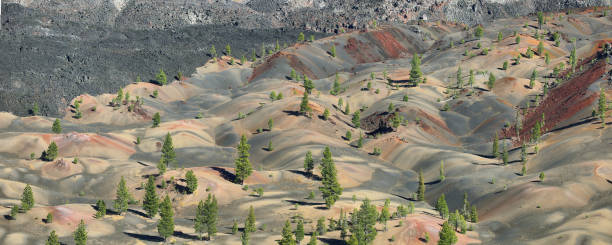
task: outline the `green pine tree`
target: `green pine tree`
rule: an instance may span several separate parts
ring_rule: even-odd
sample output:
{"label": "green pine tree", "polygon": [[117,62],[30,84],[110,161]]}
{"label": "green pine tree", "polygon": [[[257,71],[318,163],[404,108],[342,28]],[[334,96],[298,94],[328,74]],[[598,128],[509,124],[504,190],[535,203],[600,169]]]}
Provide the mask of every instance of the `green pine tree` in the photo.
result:
{"label": "green pine tree", "polygon": [[255,232],[256,230],[256,220],[253,207],[252,204],[249,209],[249,212],[246,220],[244,230],[248,233]]}
{"label": "green pine tree", "polygon": [[167,84],[167,77],[163,69],[160,69],[159,73],[156,76],[156,81],[162,86]]}
{"label": "green pine tree", "polygon": [[152,119],[153,123],[152,127],[154,128],[159,127],[159,125],[161,121],[161,117],[159,113],[160,112],[156,112],[153,117]]}
{"label": "green pine tree", "polygon": [[60,245],[59,239],[55,231],[56,230],[52,230],[45,244],[46,245]]}
{"label": "green pine tree", "polygon": [[300,32],[298,36],[298,37],[297,41],[300,42],[304,42],[305,38],[305,36],[303,32]]}
{"label": "green pine tree", "polygon": [[537,77],[537,71],[534,69],[531,74],[530,81],[529,85],[532,90],[535,86],[535,81]]}
{"label": "green pine tree", "polygon": [[420,170],[419,173],[419,186],[417,192],[417,200],[420,201],[425,201],[425,187],[424,180],[422,172],[422,170]]}
{"label": "green pine tree", "polygon": [[389,212],[390,204],[390,200],[387,198],[382,209],[379,217],[379,221],[384,224],[384,230],[387,231],[387,222],[391,217],[390,210]]}
{"label": "green pine tree", "polygon": [[147,183],[145,186],[145,195],[143,201],[143,208],[147,214],[149,218],[153,217],[157,214],[159,205],[159,199],[156,193],[156,190],[155,179],[153,176],[149,176]]}
{"label": "green pine tree", "polygon": [[328,109],[326,107],[325,109],[322,116],[324,118],[322,119],[327,121],[329,118],[330,113]]}
{"label": "green pine tree", "polygon": [[304,165],[305,172],[308,173],[309,176],[312,176],[314,167],[314,161],[312,157],[312,152],[308,150],[305,156]]}
{"label": "green pine tree", "polygon": [[234,220],[232,228],[232,233],[233,235],[237,234],[238,230],[238,223]]}
{"label": "green pine tree", "polygon": [[231,48],[229,44],[227,44],[225,48],[225,52],[227,56],[231,56]]}
{"label": "green pine tree", "polygon": [[289,220],[286,220],[285,225],[283,228],[282,232],[281,239],[278,243],[280,245],[295,245],[296,243],[296,241],[294,240],[291,228],[291,225]]}
{"label": "green pine tree", "polygon": [[329,208],[337,201],[343,190],[338,182],[337,175],[337,171],[334,163],[332,157],[332,153],[327,145],[323,152],[323,157],[321,165],[321,169],[322,185],[324,185],[319,188],[326,203],[326,207]]}
{"label": "green pine tree", "polygon": [[598,113],[603,125],[605,126],[605,118],[607,110],[608,110],[607,105],[607,100],[605,92],[606,91],[602,88],[601,88],[599,96],[597,113]]}
{"label": "green pine tree", "polygon": [[305,74],[304,77],[304,81],[303,85],[307,94],[311,94],[313,89],[314,89],[314,84]]}
{"label": "green pine tree", "polygon": [[114,201],[114,205],[113,206],[115,210],[116,211],[121,214],[127,210],[130,197],[126,184],[124,177],[122,176],[117,188],[116,197]]}
{"label": "green pine tree", "polygon": [[436,209],[442,217],[443,219],[447,219],[449,216],[449,211],[448,206],[445,199],[445,195],[443,193],[439,198],[436,203]]}
{"label": "green pine tree", "polygon": [[26,184],[21,197],[21,209],[23,212],[27,212],[28,211],[32,208],[34,207],[35,201],[34,203],[34,198],[31,186],[28,184]]}
{"label": "green pine tree", "polygon": [[39,107],[37,102],[36,101],[33,105],[33,106],[31,110],[32,115],[34,116],[38,115],[39,111]]}
{"label": "green pine tree", "polygon": [[268,124],[268,130],[271,131],[272,131],[274,124],[273,119],[270,118],[268,121],[267,126]]}
{"label": "green pine tree", "polygon": [[360,126],[360,111],[358,110],[356,111],[355,111],[352,118],[352,122],[355,128],[359,128]]}
{"label": "green pine tree", "polygon": [[540,11],[537,12],[537,17],[539,29],[542,29],[542,25],[544,22],[544,16],[542,12]]}
{"label": "green pine tree", "polygon": [[301,102],[299,111],[301,115],[302,114],[305,115],[311,111],[311,109],[309,105],[308,93],[304,93],[304,95]]}
{"label": "green pine tree", "polygon": [[371,201],[367,198],[363,200],[363,201],[359,209],[354,211],[351,216],[351,220],[350,229],[352,235],[349,240],[349,244],[355,244],[362,245],[369,244],[373,241],[377,234],[375,226],[376,221],[378,217],[377,209],[374,205],[369,202]]}
{"label": "green pine tree", "polygon": [[475,32],[474,34],[476,38],[480,39],[483,35],[483,30],[482,25],[481,27],[480,25],[476,27]]}
{"label": "green pine tree", "polygon": [[215,45],[212,45],[210,49],[210,54],[212,58],[216,58],[217,57],[217,53],[216,50]]}
{"label": "green pine tree", "polygon": [[336,57],[336,50],[335,45],[332,44],[330,51],[330,53],[332,57]]}
{"label": "green pine tree", "polygon": [[76,244],[79,245],[86,245],[87,241],[87,237],[88,233],[87,232],[86,227],[83,220],[81,220],[74,234],[74,239]]}
{"label": "green pine tree", "polygon": [[206,211],[207,211],[203,200],[200,200],[200,201],[196,209],[196,212],[194,220],[194,230],[198,235],[199,238],[202,239],[202,235],[206,230]]}
{"label": "green pine tree", "polygon": [[422,71],[421,73],[420,66],[421,62],[418,54],[414,53],[413,58],[411,64],[410,80],[416,83],[422,76]]}
{"label": "green pine tree", "polygon": [[209,238],[210,239],[215,236],[217,231],[218,209],[218,203],[216,197],[213,195],[209,194],[205,203],[207,212],[206,213],[206,221],[207,231]]}
{"label": "green pine tree", "polygon": [[317,220],[316,231],[317,232],[322,235],[326,233],[327,230],[325,224],[325,217],[321,217]]}
{"label": "green pine tree", "polygon": [[251,164],[249,160],[249,155],[250,146],[247,142],[246,136],[242,134],[240,142],[237,147],[238,156],[235,160],[235,177],[234,182],[239,184],[243,184],[244,180],[251,175],[253,170]]}
{"label": "green pine tree", "polygon": [[58,154],[58,147],[57,145],[53,140],[48,147],[49,148],[45,151],[44,151],[42,156],[43,160],[49,161],[53,161],[57,156]]}
{"label": "green pine tree", "polygon": [[45,223],[49,224],[52,223],[53,223],[53,215],[50,211],[47,215],[46,220],[45,218]]}
{"label": "green pine tree", "polygon": [[459,67],[456,74],[457,84],[457,86],[460,90],[463,86],[463,79],[461,67]]}
{"label": "green pine tree", "polygon": [[478,221],[478,215],[476,206],[472,205],[471,208],[470,217],[470,221],[473,223],[477,223]]}
{"label": "green pine tree", "polygon": [[192,193],[196,191],[198,185],[198,181],[197,178],[194,173],[193,170],[188,170],[185,176],[185,178],[187,187],[187,191],[188,193]]}
{"label": "green pine tree", "polygon": [[501,42],[503,38],[503,35],[501,31],[499,32],[498,33],[497,39],[499,43],[500,42]]}
{"label": "green pine tree", "polygon": [[487,87],[488,85],[489,90],[492,90],[495,84],[496,80],[495,75],[494,77],[493,73],[489,73],[489,78],[487,83]]}
{"label": "green pine tree", "polygon": [[318,233],[315,231],[314,231],[311,236],[308,244],[306,245],[317,245]]}
{"label": "green pine tree", "polygon": [[106,205],[105,201],[101,200],[97,200],[96,205],[96,218],[101,218],[105,216],[106,214]]}
{"label": "green pine tree", "polygon": [[59,134],[63,131],[62,130],[61,124],[59,119],[55,119],[55,120],[52,126],[52,132],[57,133],[55,134]]}
{"label": "green pine tree", "polygon": [[442,226],[442,228],[440,232],[439,231],[439,236],[440,238],[438,242],[438,245],[451,245],[457,242],[458,239],[455,233],[455,232],[451,226],[448,221],[445,221]]}
{"label": "green pine tree", "polygon": [[168,168],[171,163],[176,163],[176,155],[173,144],[172,138],[169,132],[166,134],[162,147],[162,157],[164,160],[165,164]]}
{"label": "green pine tree", "polygon": [[10,216],[12,220],[16,220],[18,212],[19,212],[20,207],[18,205],[14,205],[11,209]]}
{"label": "green pine tree", "polygon": [[166,196],[160,206],[160,216],[161,218],[157,226],[158,232],[161,237],[165,240],[169,237],[174,233],[174,213],[171,202],[169,196]]}
{"label": "green pine tree", "polygon": [[295,231],[294,230],[295,235],[295,239],[298,245],[299,244],[300,244],[304,237],[304,226],[303,219],[298,219],[297,225]]}
{"label": "green pine tree", "polygon": [[249,245],[250,236],[248,231],[244,230],[243,231],[243,232],[240,239],[241,239],[241,244],[244,245]]}
{"label": "green pine tree", "polygon": [[167,166],[166,168],[166,163],[165,163],[166,161],[163,154],[162,155],[159,162],[158,161],[157,167],[161,176],[162,175],[166,172]]}

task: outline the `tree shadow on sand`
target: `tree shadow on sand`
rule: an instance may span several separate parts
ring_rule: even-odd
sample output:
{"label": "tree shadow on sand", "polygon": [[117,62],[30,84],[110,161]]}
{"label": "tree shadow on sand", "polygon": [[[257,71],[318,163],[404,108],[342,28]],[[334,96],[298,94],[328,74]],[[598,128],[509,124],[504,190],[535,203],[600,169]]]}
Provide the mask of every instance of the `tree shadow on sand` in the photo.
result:
{"label": "tree shadow on sand", "polygon": [[173,236],[178,237],[183,239],[194,240],[200,240],[199,236],[187,234],[181,231],[177,231],[175,230],[173,234]]}
{"label": "tree shadow on sand", "polygon": [[122,232],[125,234],[133,238],[134,238],[145,241],[152,242],[164,242],[164,239],[158,236],[154,236],[141,234],[126,232]]}
{"label": "tree shadow on sand", "polygon": [[310,206],[323,205],[326,203],[322,202],[310,202],[295,200],[285,200],[285,201],[290,203],[294,205],[297,204],[301,206]]}
{"label": "tree shadow on sand", "polygon": [[294,116],[301,116],[301,113],[298,111],[283,110],[283,112],[287,114],[287,115]]}
{"label": "tree shadow on sand", "polygon": [[302,175],[303,176],[309,179],[317,181],[320,181],[321,179],[318,175],[312,174],[309,173],[304,171],[298,170],[289,170],[289,172],[296,174]]}
{"label": "tree shadow on sand", "polygon": [[141,216],[145,218],[149,218],[148,215],[141,211],[140,211],[133,209],[129,209],[128,207],[127,211],[130,213]]}
{"label": "tree shadow on sand", "polygon": [[340,239],[334,238],[327,238],[319,237],[318,240],[319,240],[326,244],[333,245],[342,245],[349,244],[345,241]]}
{"label": "tree shadow on sand", "polygon": [[437,180],[425,183],[425,185],[432,185],[437,184],[443,182],[439,179]]}
{"label": "tree shadow on sand", "polygon": [[235,178],[235,174],[230,172],[223,168],[217,167],[211,167],[212,170],[219,172],[221,177],[230,182],[233,182]]}

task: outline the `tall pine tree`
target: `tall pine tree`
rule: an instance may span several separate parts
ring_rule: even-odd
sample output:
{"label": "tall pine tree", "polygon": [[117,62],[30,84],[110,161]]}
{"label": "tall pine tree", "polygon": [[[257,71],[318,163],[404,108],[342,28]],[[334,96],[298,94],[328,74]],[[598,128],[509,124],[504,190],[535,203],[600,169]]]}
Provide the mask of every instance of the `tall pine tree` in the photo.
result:
{"label": "tall pine tree", "polygon": [[304,167],[305,171],[307,172],[309,176],[312,176],[312,174],[314,167],[314,161],[312,157],[312,153],[311,151],[307,151],[306,156],[305,154]]}
{"label": "tall pine tree", "polygon": [[59,239],[54,229],[50,234],[45,244],[46,245],[60,245]]}
{"label": "tall pine tree", "polygon": [[291,228],[291,225],[289,220],[286,220],[285,224],[282,231],[281,240],[279,241],[278,242],[279,245],[295,245],[296,243],[296,241],[294,240]]}
{"label": "tall pine tree", "polygon": [[169,237],[174,233],[174,214],[171,202],[169,196],[166,196],[160,206],[160,214],[161,218],[157,226],[158,232],[161,237],[165,240]]}
{"label": "tall pine tree", "polygon": [[196,209],[196,212],[194,222],[194,229],[200,239],[202,239],[202,235],[206,230],[206,217],[207,213],[206,207],[203,200],[200,200],[200,201]]}
{"label": "tall pine tree", "polygon": [[237,147],[238,156],[235,160],[235,177],[234,182],[238,184],[242,184],[247,177],[251,175],[253,170],[249,159],[250,153],[249,155],[250,146],[247,142],[246,136],[242,134],[240,142]]}
{"label": "tall pine tree", "polygon": [[376,208],[373,204],[372,205],[367,197],[362,203],[359,210],[355,210],[351,215],[351,223],[350,227],[351,235],[349,242],[349,244],[356,244],[360,245],[364,244],[369,244],[373,241],[377,234],[375,226],[378,214]]}
{"label": "tall pine tree", "polygon": [[192,193],[197,189],[198,182],[197,178],[194,173],[193,170],[189,170],[185,175],[185,177],[187,188],[187,192],[191,194]]}
{"label": "tall pine tree", "polygon": [[53,124],[52,127],[52,131],[57,134],[61,133],[62,131],[62,129],[61,124],[59,119],[56,119]]}
{"label": "tall pine tree", "polygon": [[311,111],[311,109],[309,105],[308,93],[304,93],[304,95],[302,99],[302,101],[300,105],[299,113],[305,115]]}
{"label": "tall pine tree", "polygon": [[298,245],[303,240],[304,236],[304,226],[303,219],[298,219],[298,220],[295,232],[295,239]]}
{"label": "tall pine tree", "polygon": [[425,187],[424,180],[422,172],[422,170],[420,170],[419,173],[419,184],[417,192],[417,200],[422,201],[426,200],[425,199]]}
{"label": "tall pine tree", "polygon": [[87,241],[87,237],[88,233],[87,232],[86,227],[83,220],[81,220],[74,234],[74,238],[76,245],[86,245]]}
{"label": "tall pine tree", "polygon": [[451,245],[457,242],[457,237],[455,233],[455,232],[451,226],[448,221],[445,221],[442,226],[442,228],[440,232],[439,231],[439,236],[440,238],[438,242],[438,245]]}
{"label": "tall pine tree", "polygon": [[442,194],[437,201],[436,205],[436,209],[443,218],[443,219],[447,219],[449,216],[449,211],[448,206],[445,199],[445,195],[443,194]]}
{"label": "tall pine tree", "polygon": [[343,188],[341,188],[339,183],[337,179],[337,171],[334,163],[332,158],[332,154],[328,146],[323,151],[323,157],[321,165],[321,169],[322,185],[324,186],[319,187],[323,197],[325,200],[327,208],[329,208],[337,201],[339,197],[342,193]]}
{"label": "tall pine tree", "polygon": [[114,204],[113,206],[115,210],[116,211],[121,214],[127,210],[130,196],[128,191],[124,177],[122,175],[120,182],[119,182],[116,194],[116,199],[114,200]]}
{"label": "tall pine tree", "polygon": [[31,186],[28,183],[24,189],[21,200],[21,208],[23,212],[29,211],[33,206],[34,208],[34,198]]}
{"label": "tall pine tree", "polygon": [[176,155],[173,144],[172,138],[169,132],[167,134],[164,140],[162,148],[162,157],[167,168],[172,163],[176,163]]}
{"label": "tall pine tree", "polygon": [[147,214],[149,218],[150,218],[154,217],[157,213],[158,211],[159,199],[156,193],[156,190],[155,179],[153,176],[149,176],[147,183],[145,186],[145,195],[143,201],[143,208]]}
{"label": "tall pine tree", "polygon": [[412,65],[410,73],[410,80],[416,83],[421,78],[422,74],[420,67],[421,62],[418,54],[414,53],[413,58],[411,64]]}
{"label": "tall pine tree", "polygon": [[206,219],[205,219],[207,230],[208,235],[210,241],[216,234],[217,230],[218,208],[218,204],[217,200],[215,196],[209,193],[209,194],[205,203],[206,211]]}
{"label": "tall pine tree", "polygon": [[244,229],[249,233],[257,231],[256,230],[256,220],[254,212],[253,206],[250,206],[249,213],[247,218],[245,222],[245,225]]}

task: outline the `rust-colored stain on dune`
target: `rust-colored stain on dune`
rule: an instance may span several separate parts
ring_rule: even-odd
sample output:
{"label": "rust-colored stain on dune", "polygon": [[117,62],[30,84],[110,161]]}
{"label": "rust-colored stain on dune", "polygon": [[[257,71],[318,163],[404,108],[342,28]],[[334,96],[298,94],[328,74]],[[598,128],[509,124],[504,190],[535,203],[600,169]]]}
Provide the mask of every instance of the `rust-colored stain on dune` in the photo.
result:
{"label": "rust-colored stain on dune", "polygon": [[357,64],[369,63],[381,61],[381,58],[374,54],[372,48],[365,43],[352,37],[347,40],[347,44],[344,47],[345,51],[355,60]]}
{"label": "rust-colored stain on dune", "polygon": [[391,33],[387,31],[376,31],[372,32],[372,36],[379,42],[380,47],[382,47],[384,51],[389,58],[399,58],[401,54],[409,51],[402,45],[401,45]]}
{"label": "rust-colored stain on dune", "polygon": [[[582,66],[588,66],[584,72],[563,83],[557,87],[551,90],[541,103],[535,108],[530,110],[524,118],[523,124],[523,128],[520,133],[522,139],[516,139],[515,143],[519,144],[524,140],[531,138],[531,131],[535,124],[541,121],[543,113],[545,117],[544,127],[542,133],[546,132],[573,116],[580,111],[589,106],[598,98],[598,94],[588,91],[588,87],[594,82],[598,80],[606,71],[606,66],[605,62],[601,60],[590,66],[590,61],[595,57],[591,57],[583,60],[578,66],[577,70]],[[505,137],[516,137],[515,126],[504,130],[501,134]]]}
{"label": "rust-colored stain on dune", "polygon": [[263,74],[275,66],[277,62],[286,62],[299,74],[303,74],[307,75],[311,79],[319,79],[299,58],[296,54],[288,52],[282,51],[283,52],[278,52],[273,55],[267,59],[264,63],[257,66],[254,70],[250,78],[249,79],[249,83],[255,79]]}

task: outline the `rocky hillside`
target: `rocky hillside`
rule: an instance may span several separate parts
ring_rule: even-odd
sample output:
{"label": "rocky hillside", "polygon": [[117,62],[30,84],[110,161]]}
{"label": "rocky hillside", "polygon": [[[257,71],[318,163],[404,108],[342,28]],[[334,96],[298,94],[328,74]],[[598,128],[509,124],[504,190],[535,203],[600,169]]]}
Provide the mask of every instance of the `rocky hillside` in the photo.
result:
{"label": "rocky hillside", "polygon": [[187,0],[179,1],[145,0],[4,0],[2,6],[0,46],[0,109],[26,116],[34,103],[38,103],[42,114],[57,116],[72,98],[82,93],[100,94],[106,92],[114,92],[117,88],[133,81],[139,76],[148,81],[161,67],[174,77],[179,71],[190,74],[208,59],[209,47],[216,44],[219,51],[227,44],[231,45],[235,56],[248,55],[256,48],[259,57],[262,44],[268,49],[274,47],[276,41],[291,44],[295,41],[299,32],[307,30],[307,37],[313,34],[318,38],[331,33],[367,28],[376,19],[378,23],[389,22],[407,22],[419,19],[430,21],[447,20],[473,25],[502,17],[528,15],[538,11],[554,11],[591,6],[610,5],[610,0],[570,0],[562,2],[551,0],[487,0],[483,1],[467,0],[431,0],[409,1],[375,0],[342,0],[334,1],[312,0],[216,0]]}

